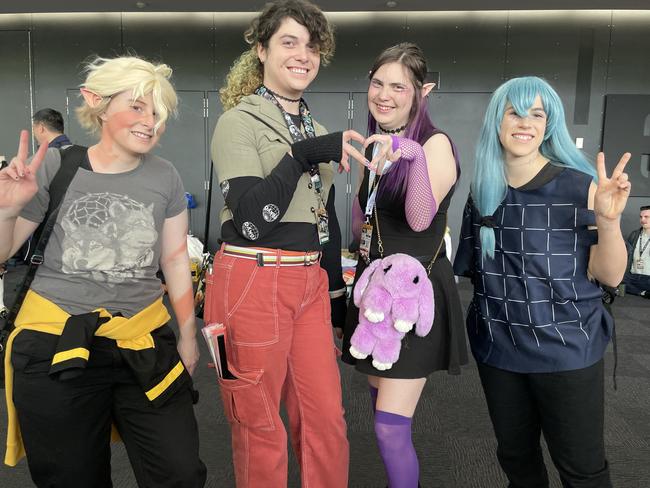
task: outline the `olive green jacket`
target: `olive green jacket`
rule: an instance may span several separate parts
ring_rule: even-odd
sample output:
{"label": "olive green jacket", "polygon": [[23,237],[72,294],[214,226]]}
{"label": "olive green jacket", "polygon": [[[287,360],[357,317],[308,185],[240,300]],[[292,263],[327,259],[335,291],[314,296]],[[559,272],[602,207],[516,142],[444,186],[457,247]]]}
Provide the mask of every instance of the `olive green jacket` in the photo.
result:
{"label": "olive green jacket", "polygon": [[[273,103],[257,95],[244,96],[237,106],[224,113],[219,119],[211,143],[211,153],[219,184],[226,180],[248,176],[266,178],[289,150],[292,140],[281,112]],[[312,208],[318,208],[318,198],[310,184],[310,175],[305,172],[298,181],[292,201],[280,222],[297,222],[316,223]],[[333,165],[328,162],[319,164],[320,174],[323,185],[322,198],[326,203],[334,177]],[[233,218],[226,204],[220,213],[221,223]],[[314,121],[316,136],[328,133],[324,127]]]}

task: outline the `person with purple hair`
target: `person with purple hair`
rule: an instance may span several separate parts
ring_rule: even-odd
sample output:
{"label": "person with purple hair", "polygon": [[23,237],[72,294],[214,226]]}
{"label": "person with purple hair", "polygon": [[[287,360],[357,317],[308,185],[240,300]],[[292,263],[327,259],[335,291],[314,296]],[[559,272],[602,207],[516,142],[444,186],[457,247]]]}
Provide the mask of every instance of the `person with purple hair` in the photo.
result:
{"label": "person with purple hair", "polygon": [[446,256],[444,245],[447,212],[460,171],[456,148],[448,136],[433,125],[427,110],[427,96],[435,84],[425,82],[427,68],[423,52],[416,44],[402,43],[385,49],[375,61],[369,75],[368,103],[369,111],[369,136],[366,140],[367,158],[372,160],[361,170],[353,212],[353,231],[361,240],[360,258],[356,271],[357,280],[371,261],[396,253],[407,253],[419,260],[428,270],[435,297],[435,317],[431,331],[426,337],[418,337],[411,331],[404,336],[400,358],[391,367],[359,354],[349,343],[358,322],[359,309],[350,303],[344,333],[343,360],[368,376],[378,445],[391,488],[414,488],[418,486],[419,465],[411,437],[411,422],[428,375],[443,368],[452,374],[460,374],[460,365],[467,363],[463,315],[451,265]]}

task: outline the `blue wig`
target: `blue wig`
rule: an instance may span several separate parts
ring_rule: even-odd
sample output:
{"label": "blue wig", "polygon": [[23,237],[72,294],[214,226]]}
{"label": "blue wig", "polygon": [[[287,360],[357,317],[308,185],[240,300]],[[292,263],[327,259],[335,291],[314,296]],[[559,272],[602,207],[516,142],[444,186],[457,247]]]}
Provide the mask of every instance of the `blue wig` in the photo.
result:
{"label": "blue wig", "polygon": [[[508,101],[520,117],[526,117],[537,95],[540,96],[547,119],[546,129],[539,152],[554,164],[574,169],[590,175],[596,180],[596,171],[574,144],[568,132],[563,105],[556,91],[543,79],[531,76],[511,79],[500,86],[494,93],[487,108],[476,151],[474,176],[471,188],[473,201],[482,216],[492,216],[506,195],[507,189],[507,182],[503,152],[499,137],[500,128]],[[494,257],[495,241],[494,229],[482,225],[480,234],[483,256]]]}

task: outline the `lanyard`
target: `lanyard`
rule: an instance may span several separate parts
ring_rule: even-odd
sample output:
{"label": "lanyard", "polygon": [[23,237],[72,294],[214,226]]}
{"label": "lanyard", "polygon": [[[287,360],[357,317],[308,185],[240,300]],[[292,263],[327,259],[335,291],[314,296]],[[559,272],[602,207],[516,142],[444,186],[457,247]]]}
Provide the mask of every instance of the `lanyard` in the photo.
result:
{"label": "lanyard", "polygon": [[639,255],[640,259],[641,257],[650,243],[650,236],[646,242],[643,246],[642,239],[644,233],[642,230],[639,236]]}
{"label": "lanyard", "polygon": [[[280,111],[284,119],[294,143],[305,139],[305,137],[293,121],[291,117],[268,89],[263,85],[256,90],[256,94],[272,102]],[[316,136],[312,117],[306,102],[301,97],[299,104],[299,114],[308,139]]]}
{"label": "lanyard", "polygon": [[[384,174],[388,171],[393,162],[389,160],[386,160],[382,171],[382,175],[378,175],[374,172],[369,170],[368,191],[368,195],[365,212],[366,220],[369,220],[372,215],[375,205],[381,177]],[[372,158],[374,159],[381,145],[376,143],[373,148]],[[377,177],[377,181],[375,183],[375,177]]]}
{"label": "lanyard", "polygon": [[[256,90],[256,94],[272,102],[280,111],[284,119],[293,141],[297,142],[305,139],[305,136],[296,125],[291,117],[282,106],[277,99],[269,89],[262,85]],[[299,112],[302,124],[305,129],[307,138],[312,138],[316,136],[311,114],[305,101],[301,98],[299,104]],[[313,165],[309,173],[313,186],[323,208],[324,204],[321,193],[322,184],[318,165]]]}

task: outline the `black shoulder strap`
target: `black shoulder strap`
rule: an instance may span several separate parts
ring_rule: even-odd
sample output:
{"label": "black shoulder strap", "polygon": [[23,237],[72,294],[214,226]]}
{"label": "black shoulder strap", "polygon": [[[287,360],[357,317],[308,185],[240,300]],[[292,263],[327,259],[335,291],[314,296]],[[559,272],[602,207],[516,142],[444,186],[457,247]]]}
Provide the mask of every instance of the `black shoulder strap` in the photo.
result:
{"label": "black shoulder strap", "polygon": [[33,280],[38,267],[43,261],[44,251],[54,227],[61,203],[66,192],[79,167],[91,169],[86,156],[87,148],[75,145],[59,150],[61,155],[61,162],[60,167],[50,184],[50,203],[43,221],[35,233],[33,238],[36,246],[29,260],[29,267],[15,301],[8,315],[3,329],[8,330],[13,329],[15,320]]}
{"label": "black shoulder strap", "polygon": [[[28,254],[25,258],[26,261],[30,262],[37,246],[40,242],[43,231],[50,216],[54,210],[58,208],[67,190],[79,167],[90,170],[91,169],[86,156],[87,148],[83,146],[73,145],[59,150],[61,157],[60,167],[50,183],[49,188],[49,195],[50,199],[47,211],[42,222],[32,236],[31,241],[34,245]],[[45,246],[43,244],[43,251]]]}
{"label": "black shoulder strap", "polygon": [[83,146],[73,145],[60,150],[61,156],[61,163],[58,171],[52,180],[49,187],[50,203],[48,207],[48,214],[59,206],[67,190],[79,167],[89,170],[92,170],[87,159],[87,148]]}

